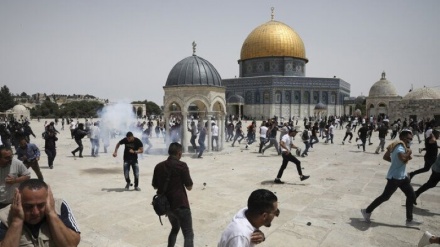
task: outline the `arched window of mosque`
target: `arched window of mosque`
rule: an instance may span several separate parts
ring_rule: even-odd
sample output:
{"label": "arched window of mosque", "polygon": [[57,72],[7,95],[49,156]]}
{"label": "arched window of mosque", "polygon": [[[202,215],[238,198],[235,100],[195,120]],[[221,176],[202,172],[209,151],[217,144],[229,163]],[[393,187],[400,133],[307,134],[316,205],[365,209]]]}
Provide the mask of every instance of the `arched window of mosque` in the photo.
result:
{"label": "arched window of mosque", "polygon": [[264,103],[270,103],[270,93],[267,89],[264,93],[263,97]]}
{"label": "arched window of mosque", "polygon": [[319,100],[319,92],[313,92],[313,103],[315,104],[320,102],[318,102]]}
{"label": "arched window of mosque", "polygon": [[270,64],[267,60],[265,63],[264,61],[264,71],[266,72],[270,71]]}
{"label": "arched window of mosque", "polygon": [[246,68],[247,72],[248,73],[252,73],[252,64],[249,63]]}
{"label": "arched window of mosque", "polygon": [[300,91],[295,91],[294,96],[295,94],[294,98],[294,102],[296,103],[300,103],[301,102],[300,98],[301,99],[300,95],[301,97]]}
{"label": "arched window of mosque", "polygon": [[374,104],[370,104],[370,108],[374,108]]}
{"label": "arched window of mosque", "polygon": [[291,92],[290,91],[286,91],[285,94],[285,103],[290,103],[291,101]]}
{"label": "arched window of mosque", "polygon": [[263,72],[264,68],[264,67],[263,63],[259,63],[255,66],[257,66],[257,72]]}
{"label": "arched window of mosque", "polygon": [[252,94],[249,90],[247,93],[246,91],[246,103],[251,104],[252,102]]}
{"label": "arched window of mosque", "polygon": [[256,103],[260,103],[260,92],[256,91],[258,92],[255,92],[255,99]]}
{"label": "arched window of mosque", "polygon": [[327,104],[328,102],[328,96],[327,92],[322,92],[322,102],[323,104]]}
{"label": "arched window of mosque", "polygon": [[278,90],[275,94],[275,103],[281,103],[281,92],[279,91]]}
{"label": "arched window of mosque", "polygon": [[386,108],[387,107],[385,103],[381,103],[380,102],[379,107],[383,107]]}
{"label": "arched window of mosque", "polygon": [[303,103],[308,104],[310,103],[310,94],[307,90],[305,93],[304,91]]}
{"label": "arched window of mosque", "polygon": [[270,70],[273,71],[277,71],[278,70],[277,65],[274,61],[271,61],[270,64]]}

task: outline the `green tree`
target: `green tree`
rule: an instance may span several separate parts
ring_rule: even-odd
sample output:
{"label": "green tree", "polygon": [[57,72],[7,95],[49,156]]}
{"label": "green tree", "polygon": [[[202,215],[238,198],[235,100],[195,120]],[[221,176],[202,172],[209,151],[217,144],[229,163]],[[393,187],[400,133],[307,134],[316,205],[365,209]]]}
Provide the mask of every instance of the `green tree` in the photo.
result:
{"label": "green tree", "polygon": [[14,102],[13,96],[10,91],[8,87],[6,85],[0,88],[0,112],[3,112],[10,109],[17,104]]}
{"label": "green tree", "polygon": [[161,115],[162,111],[160,107],[155,103],[151,101],[150,101],[146,103],[146,108],[147,114],[153,115],[151,114],[153,114],[157,116],[157,115]]}
{"label": "green tree", "polygon": [[59,117],[64,116],[85,118],[86,117],[95,117],[99,116],[97,114],[104,106],[101,102],[95,101],[74,101],[74,102],[63,104],[59,113]]}
{"label": "green tree", "polygon": [[59,116],[59,108],[58,104],[52,102],[48,100],[45,100],[42,104],[38,105],[33,109],[31,109],[31,116],[34,117],[54,118]]}
{"label": "green tree", "polygon": [[146,108],[146,111],[147,115],[161,115],[162,111],[161,107],[160,107],[155,103],[151,101],[143,100],[145,101],[135,101],[131,103],[134,104],[144,104]]}

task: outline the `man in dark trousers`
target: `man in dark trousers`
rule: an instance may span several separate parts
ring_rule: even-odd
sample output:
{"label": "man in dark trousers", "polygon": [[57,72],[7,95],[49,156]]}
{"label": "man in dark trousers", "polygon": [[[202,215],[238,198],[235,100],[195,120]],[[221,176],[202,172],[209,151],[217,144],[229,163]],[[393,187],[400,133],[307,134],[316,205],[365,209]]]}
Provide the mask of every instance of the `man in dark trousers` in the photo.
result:
{"label": "man in dark trousers", "polygon": [[416,200],[416,195],[410,183],[410,179],[407,175],[406,168],[408,163],[412,158],[412,152],[410,148],[413,138],[412,131],[403,129],[399,136],[400,141],[396,141],[388,146],[386,152],[383,157],[383,159],[391,163],[389,170],[386,177],[387,183],[382,194],[378,197],[366,208],[360,210],[366,222],[370,222],[371,215],[374,210],[383,203],[390,199],[390,198],[398,188],[406,195],[406,225],[411,226],[420,225],[422,222],[413,219],[413,204]]}
{"label": "man in dark trousers", "polygon": [[113,157],[117,157],[117,152],[120,145],[125,145],[124,153],[123,158],[124,162],[123,165],[124,175],[126,182],[125,190],[128,191],[130,186],[132,185],[129,174],[130,170],[130,167],[132,167],[134,179],[135,181],[134,186],[136,191],[142,190],[138,187],[139,181],[139,175],[138,154],[143,154],[143,145],[141,140],[133,136],[133,132],[127,132],[126,137],[120,140],[117,144],[113,153]]}
{"label": "man in dark trousers", "polygon": [[281,141],[280,143],[282,156],[283,158],[282,164],[277,175],[277,176],[274,181],[275,184],[281,184],[285,183],[281,181],[281,178],[285,169],[287,168],[287,165],[289,161],[294,163],[296,166],[299,177],[300,175],[300,180],[303,181],[309,178],[310,176],[302,174],[301,163],[298,159],[291,154],[291,148],[296,149],[297,149],[297,145],[296,147],[292,142],[292,137],[295,137],[297,133],[296,129],[291,129],[288,133],[283,136]]}
{"label": "man in dark trousers", "polygon": [[176,142],[170,144],[168,152],[169,156],[168,159],[156,165],[153,176],[152,185],[157,190],[157,194],[165,194],[170,204],[170,209],[167,213],[168,218],[172,227],[171,231],[168,238],[168,246],[175,246],[177,235],[181,228],[184,238],[184,247],[194,247],[194,234],[192,224],[192,217],[186,190],[191,191],[193,184],[187,164],[179,160],[182,158],[182,145]]}

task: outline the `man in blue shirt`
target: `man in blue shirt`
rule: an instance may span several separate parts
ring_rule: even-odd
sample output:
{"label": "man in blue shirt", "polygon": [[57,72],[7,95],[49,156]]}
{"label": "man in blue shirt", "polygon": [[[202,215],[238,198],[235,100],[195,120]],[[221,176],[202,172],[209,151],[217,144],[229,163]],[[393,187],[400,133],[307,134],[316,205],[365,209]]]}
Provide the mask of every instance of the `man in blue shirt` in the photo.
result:
{"label": "man in blue shirt", "polygon": [[40,158],[40,151],[36,145],[32,143],[28,143],[25,137],[21,137],[19,141],[19,148],[17,148],[17,151],[18,159],[22,161],[24,165],[28,168],[31,167],[34,171],[38,178],[39,179],[43,181],[43,176],[40,170],[39,164],[38,162]]}
{"label": "man in blue shirt", "polygon": [[400,141],[397,141],[388,146],[383,158],[383,159],[392,163],[387,174],[387,183],[383,193],[377,198],[365,209],[361,209],[361,212],[366,222],[370,222],[371,214],[375,208],[379,206],[390,198],[399,187],[406,196],[406,225],[411,226],[418,225],[422,223],[413,219],[413,204],[415,201],[415,194],[410,182],[410,180],[406,172],[406,168],[408,161],[412,159],[412,152],[410,148],[412,141],[413,135],[410,130],[405,129],[401,131],[399,137]]}

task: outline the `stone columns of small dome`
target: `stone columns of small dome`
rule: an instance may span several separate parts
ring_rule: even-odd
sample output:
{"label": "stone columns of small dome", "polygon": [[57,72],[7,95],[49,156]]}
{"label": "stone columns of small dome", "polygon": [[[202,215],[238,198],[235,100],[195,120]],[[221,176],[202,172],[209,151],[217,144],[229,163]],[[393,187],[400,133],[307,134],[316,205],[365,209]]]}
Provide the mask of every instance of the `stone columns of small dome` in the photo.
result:
{"label": "stone columns of small dome", "polygon": [[224,146],[225,136],[225,116],[226,115],[222,114],[219,119],[219,132],[220,149],[219,147],[218,151],[223,150]]}
{"label": "stone columns of small dome", "polygon": [[188,129],[188,116],[187,118],[188,113],[186,111],[182,111],[183,121],[182,119],[181,136],[181,142],[184,154],[188,152],[188,138],[189,132],[187,131]]}
{"label": "stone columns of small dome", "polygon": [[207,118],[207,122],[205,124],[207,123],[207,130],[208,134],[207,137],[208,145],[205,145],[208,147],[208,151],[212,151],[213,150],[212,145],[212,134],[211,121],[212,115],[209,115],[208,113]]}

